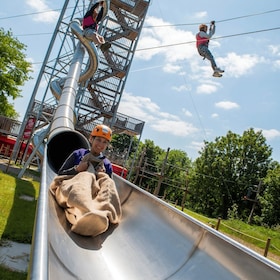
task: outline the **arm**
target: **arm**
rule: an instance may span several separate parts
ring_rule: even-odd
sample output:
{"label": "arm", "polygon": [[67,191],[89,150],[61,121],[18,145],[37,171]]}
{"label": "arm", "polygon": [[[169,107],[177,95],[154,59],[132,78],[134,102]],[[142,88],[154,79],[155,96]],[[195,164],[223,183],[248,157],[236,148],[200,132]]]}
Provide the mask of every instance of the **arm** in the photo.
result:
{"label": "arm", "polygon": [[215,24],[213,23],[212,22],[209,29],[209,33],[204,32],[206,31],[201,31],[200,30],[199,35],[201,38],[205,38],[210,39],[215,33]]}
{"label": "arm", "polygon": [[88,169],[88,165],[89,166],[87,161],[82,161],[83,157],[89,152],[87,149],[82,148],[77,150],[76,150],[70,154],[70,155],[65,161],[60,169],[59,168],[58,174],[61,175],[75,175],[80,172],[85,171]]}
{"label": "arm", "polygon": [[75,168],[75,156],[73,152],[65,161],[61,167],[58,171],[58,175],[74,175],[78,173]]}
{"label": "arm", "polygon": [[103,11],[104,9],[102,5],[100,12],[99,10],[99,12],[97,16],[96,21],[98,24],[100,22],[103,16]]}
{"label": "arm", "polygon": [[199,32],[199,37],[209,39],[211,38],[210,31],[208,35],[206,32],[202,31]]}
{"label": "arm", "polygon": [[112,177],[113,169],[112,170],[112,165],[109,159],[107,158],[105,158],[103,162],[105,167],[105,171],[106,170],[105,172],[110,176],[108,177]]}
{"label": "arm", "polygon": [[209,31],[209,33],[210,39],[215,33],[215,24],[213,23],[211,23]]}

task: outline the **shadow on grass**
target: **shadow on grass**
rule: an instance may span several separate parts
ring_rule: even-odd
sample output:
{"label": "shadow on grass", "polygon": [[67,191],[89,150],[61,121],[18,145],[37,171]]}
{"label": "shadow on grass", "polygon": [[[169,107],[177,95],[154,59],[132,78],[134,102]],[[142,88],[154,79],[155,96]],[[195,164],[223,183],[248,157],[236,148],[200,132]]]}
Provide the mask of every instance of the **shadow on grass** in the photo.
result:
{"label": "shadow on grass", "polygon": [[[2,237],[2,239],[6,239],[22,243],[27,243],[31,244],[32,240],[32,236],[37,200],[37,191],[33,182],[20,179],[15,176],[17,175],[5,174],[14,177],[14,180],[11,179],[11,182],[14,182],[14,197],[11,197],[12,201],[12,205],[6,224]],[[37,184],[39,189],[39,182],[38,184]]]}

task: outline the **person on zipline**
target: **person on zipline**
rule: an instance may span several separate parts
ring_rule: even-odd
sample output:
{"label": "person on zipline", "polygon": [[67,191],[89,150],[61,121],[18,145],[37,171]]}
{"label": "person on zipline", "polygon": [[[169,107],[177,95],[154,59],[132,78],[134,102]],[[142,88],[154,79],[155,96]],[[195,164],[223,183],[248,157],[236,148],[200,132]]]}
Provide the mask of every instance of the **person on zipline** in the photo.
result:
{"label": "person on zipline", "polygon": [[215,60],[212,54],[208,48],[210,38],[214,35],[215,31],[215,21],[212,21],[210,25],[209,32],[210,33],[206,33],[208,28],[206,24],[201,24],[199,27],[199,31],[196,35],[196,44],[198,52],[201,56],[207,59],[211,62],[211,66],[214,72],[213,75],[215,77],[221,77],[224,71],[217,67]]}

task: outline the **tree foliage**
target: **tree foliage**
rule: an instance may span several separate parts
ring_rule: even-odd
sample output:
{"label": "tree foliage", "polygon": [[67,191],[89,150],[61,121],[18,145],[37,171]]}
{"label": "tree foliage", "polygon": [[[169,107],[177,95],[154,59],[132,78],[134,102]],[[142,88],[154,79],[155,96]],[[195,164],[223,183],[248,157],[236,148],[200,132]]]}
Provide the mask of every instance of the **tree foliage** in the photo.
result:
{"label": "tree foliage", "polygon": [[247,215],[250,209],[250,205],[243,200],[244,196],[247,192],[248,188],[258,184],[260,180],[265,177],[271,161],[270,157],[272,152],[271,148],[266,144],[266,140],[260,131],[256,133],[252,128],[244,132],[242,136],[229,131],[225,137],[217,137],[214,142],[205,142],[205,147],[200,153],[200,157],[194,162],[194,168],[191,173],[189,188],[191,193],[189,199],[189,206],[195,210],[211,217],[215,217],[219,216],[226,218],[229,209],[234,205],[238,205],[238,211],[240,215]]}
{"label": "tree foliage", "polygon": [[[159,159],[164,152],[164,150],[154,144],[153,140],[148,140],[146,139],[144,143],[140,143],[137,157],[136,162],[137,162],[136,167],[136,171],[133,175],[133,181],[138,185],[150,190],[152,193],[156,186],[158,178],[154,175],[159,174],[160,170],[158,165]],[[143,174],[143,170],[145,170],[145,174]]]}
{"label": "tree foliage", "polygon": [[[266,144],[266,140],[261,131],[256,132],[251,128],[239,135],[229,131],[226,136],[218,137],[212,142],[205,142],[205,147],[200,151],[200,155],[193,163],[184,151],[178,150],[164,150],[149,140],[135,144],[137,139],[133,139],[132,143],[134,154],[129,155],[132,163],[132,157],[136,158],[133,172],[130,180],[140,187],[144,188],[168,201],[173,202],[210,217],[239,218],[247,221],[252,208],[252,204],[256,199],[257,203],[254,212],[253,220],[271,226],[279,224],[280,210],[279,194],[280,190],[280,164],[271,160],[272,148]],[[118,151],[125,151],[131,143],[127,137],[119,136],[113,138],[112,143]],[[252,196],[248,198],[250,190]],[[259,190],[257,196],[255,190]],[[187,200],[184,199],[187,192]]]}
{"label": "tree foliage", "polygon": [[125,155],[129,152],[129,156],[135,152],[137,148],[137,144],[138,140],[135,136],[130,136],[126,134],[113,134],[111,145],[113,146],[113,150],[114,154],[121,155]]}
{"label": "tree foliage", "polygon": [[155,145],[153,141],[149,140],[145,140],[145,143],[140,143],[140,153],[138,154],[136,171],[134,174],[134,183],[146,189],[160,197],[164,197],[166,200],[174,202],[181,203],[186,189],[186,184],[187,172],[191,167],[191,162],[186,153],[180,150],[168,150],[166,151]]}
{"label": "tree foliage", "polygon": [[265,191],[264,191],[263,195],[261,195],[259,199],[261,204],[262,210],[261,221],[266,224],[270,226],[279,225],[280,223],[279,216],[280,218],[280,195],[279,197],[280,189],[280,166],[278,162],[275,167],[272,169],[268,170],[267,176],[264,180]]}
{"label": "tree foliage", "polygon": [[0,91],[0,115],[9,117],[14,118],[18,117],[18,113],[15,110],[13,105],[10,101],[11,99],[13,100],[21,96],[21,91],[19,87],[24,85],[25,81],[29,80],[30,78],[29,74],[31,65],[30,63],[26,61],[26,55],[22,52],[26,50],[26,46],[13,37],[12,31],[5,32],[3,28],[0,28]]}
{"label": "tree foliage", "polygon": [[181,205],[187,185],[187,175],[191,167],[191,159],[187,156],[186,152],[179,150],[171,150],[169,153],[165,152],[160,156],[158,165],[160,166],[161,161],[161,165],[166,159],[166,163],[163,167],[164,180],[161,187],[159,195],[165,197],[165,199]]}

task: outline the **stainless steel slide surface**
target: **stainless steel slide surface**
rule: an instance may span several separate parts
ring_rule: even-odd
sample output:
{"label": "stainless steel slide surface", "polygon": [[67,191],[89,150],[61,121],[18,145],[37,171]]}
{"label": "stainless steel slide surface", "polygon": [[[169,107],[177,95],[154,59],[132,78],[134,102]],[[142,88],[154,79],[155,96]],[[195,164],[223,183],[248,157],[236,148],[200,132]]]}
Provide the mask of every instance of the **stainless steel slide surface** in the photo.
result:
{"label": "stainless steel slide surface", "polygon": [[[269,279],[280,280],[280,267],[207,226],[188,216],[127,181],[116,175],[114,179],[117,185],[122,204],[123,215],[121,223],[117,226],[111,226],[107,232],[94,238],[90,237],[83,237],[71,232],[63,211],[56,203],[52,195],[48,193],[48,269],[49,279],[115,279],[119,280],[154,279]],[[46,169],[46,181],[44,187],[48,187],[55,174],[51,169]]]}

